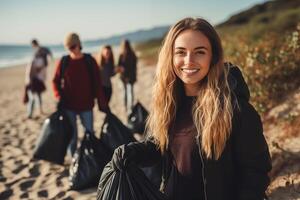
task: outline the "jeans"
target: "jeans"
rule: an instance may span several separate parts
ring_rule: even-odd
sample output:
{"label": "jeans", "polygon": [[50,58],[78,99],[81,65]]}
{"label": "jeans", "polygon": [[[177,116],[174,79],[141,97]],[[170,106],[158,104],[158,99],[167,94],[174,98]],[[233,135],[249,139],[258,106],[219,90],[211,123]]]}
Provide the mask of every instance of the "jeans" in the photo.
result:
{"label": "jeans", "polygon": [[86,133],[87,131],[93,134],[94,133],[93,124],[93,114],[92,110],[90,110],[79,112],[74,111],[66,109],[66,113],[71,123],[73,130],[73,138],[72,138],[68,148],[68,150],[71,154],[73,156],[77,148],[77,140],[78,136],[77,125],[77,116],[79,116],[82,126],[83,124],[84,130]]}
{"label": "jeans", "polygon": [[133,88],[133,84],[129,83],[124,83],[123,81],[124,89],[124,99],[125,107],[127,114],[131,112],[133,106],[134,100]]}
{"label": "jeans", "polygon": [[30,119],[32,117],[34,108],[36,103],[37,102],[40,108],[40,111],[42,111],[42,102],[41,93],[39,93],[33,92],[29,90],[27,91],[28,97],[27,111],[27,115]]}

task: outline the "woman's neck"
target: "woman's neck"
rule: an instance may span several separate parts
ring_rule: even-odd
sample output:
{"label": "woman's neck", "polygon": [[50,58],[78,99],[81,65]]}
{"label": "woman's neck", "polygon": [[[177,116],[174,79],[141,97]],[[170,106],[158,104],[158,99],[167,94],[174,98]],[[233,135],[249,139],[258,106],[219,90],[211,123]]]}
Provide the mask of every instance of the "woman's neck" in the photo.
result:
{"label": "woman's neck", "polygon": [[186,97],[187,96],[197,96],[199,90],[199,86],[198,84],[196,85],[184,84],[184,89]]}

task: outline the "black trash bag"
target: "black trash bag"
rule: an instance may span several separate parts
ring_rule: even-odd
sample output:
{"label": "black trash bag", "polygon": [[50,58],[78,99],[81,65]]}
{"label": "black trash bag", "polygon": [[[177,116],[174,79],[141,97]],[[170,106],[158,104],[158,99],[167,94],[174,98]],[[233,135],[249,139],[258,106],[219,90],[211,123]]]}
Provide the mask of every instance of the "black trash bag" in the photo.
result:
{"label": "black trash bag", "polygon": [[102,126],[100,136],[101,134],[101,140],[110,150],[112,155],[114,149],[123,144],[127,144],[131,142],[135,142],[136,141],[131,132],[114,114],[110,113],[109,112],[106,116],[106,117]]}
{"label": "black trash bag", "polygon": [[93,133],[86,132],[84,137],[79,148],[74,155],[72,161],[69,172],[70,173],[69,178],[70,189],[74,190],[78,190],[85,189],[90,187],[97,186],[98,181],[101,173],[104,167],[109,161],[111,159],[109,156],[109,152],[107,148],[100,140],[95,137]]}
{"label": "black trash bag", "polygon": [[129,114],[128,119],[128,128],[134,133],[138,133],[143,134],[145,129],[146,120],[148,116],[148,111],[143,107],[141,103],[138,102],[133,108],[131,113]]}
{"label": "black trash bag", "polygon": [[101,176],[98,187],[97,192],[97,200],[124,200],[122,199],[131,200],[165,200],[166,198],[163,193],[156,189],[153,185],[139,168],[134,165],[131,165],[121,170],[114,170],[112,166],[112,162],[109,162],[105,167]]}
{"label": "black trash bag", "polygon": [[34,150],[33,157],[37,159],[41,159],[56,163],[62,165],[64,162],[64,158],[66,154],[67,148],[71,140],[73,132],[72,126],[65,112],[61,110],[58,110],[47,118],[44,122],[39,138],[37,141],[36,146]]}
{"label": "black trash bag", "polygon": [[[106,117],[102,126],[101,131],[101,140],[110,150],[110,157],[111,157],[115,149],[119,146],[123,144],[127,144],[135,141],[135,139],[132,134],[132,133],[116,116],[111,113],[108,113]],[[149,167],[141,168],[141,169],[152,183],[158,188],[159,188],[161,177],[161,167],[159,166],[152,166],[154,167]]]}
{"label": "black trash bag", "polygon": [[162,163],[160,162],[154,165],[155,166],[147,167],[140,167],[140,168],[151,182],[157,190],[160,188],[162,173]]}

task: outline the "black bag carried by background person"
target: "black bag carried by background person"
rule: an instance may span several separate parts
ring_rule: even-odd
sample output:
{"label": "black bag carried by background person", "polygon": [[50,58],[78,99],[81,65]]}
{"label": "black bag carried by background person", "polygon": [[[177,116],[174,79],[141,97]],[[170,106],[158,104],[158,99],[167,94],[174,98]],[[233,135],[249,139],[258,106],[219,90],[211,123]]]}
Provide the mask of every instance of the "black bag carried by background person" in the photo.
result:
{"label": "black bag carried by background person", "polygon": [[34,151],[33,157],[37,159],[41,159],[56,163],[62,165],[64,162],[64,158],[66,154],[67,148],[69,144],[72,137],[72,133],[73,129],[71,124],[67,116],[64,111],[58,110],[47,118],[44,122],[41,132]]}
{"label": "black bag carried by background person", "polygon": [[101,173],[104,167],[109,161],[111,158],[108,150],[105,146],[99,139],[95,137],[93,133],[86,132],[84,137],[79,148],[74,155],[72,161],[69,172],[69,179],[70,189],[75,190],[79,190],[84,189],[90,187],[97,186]]}
{"label": "black bag carried by background person", "polygon": [[124,200],[122,199],[129,200],[164,200],[167,198],[158,190],[157,190],[140,169],[134,165],[131,165],[121,170],[116,169],[116,170],[112,167],[112,162],[109,162],[105,167],[101,176],[97,192],[97,200]]}
{"label": "black bag carried by background person", "polygon": [[128,119],[128,128],[134,133],[138,133],[143,134],[145,129],[146,120],[148,116],[148,111],[143,107],[141,103],[138,102],[133,108],[131,113],[129,114]]}
{"label": "black bag carried by background person", "polygon": [[106,146],[110,149],[112,156],[113,151],[119,146],[123,144],[127,144],[135,141],[135,139],[132,134],[130,130],[113,114],[112,113],[108,113],[105,118],[104,122],[102,126],[100,135],[101,139]]}

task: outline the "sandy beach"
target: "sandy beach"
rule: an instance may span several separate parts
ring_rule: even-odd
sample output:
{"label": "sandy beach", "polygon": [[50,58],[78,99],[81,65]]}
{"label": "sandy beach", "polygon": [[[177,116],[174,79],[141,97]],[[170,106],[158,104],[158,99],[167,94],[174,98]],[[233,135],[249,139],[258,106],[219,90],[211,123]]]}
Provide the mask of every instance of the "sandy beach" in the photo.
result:
{"label": "sandy beach", "polygon": [[[19,66],[0,69],[0,104],[1,108],[0,129],[0,199],[91,199],[95,199],[96,195],[96,188],[93,188],[78,192],[74,191],[68,191],[69,186],[68,183],[69,165],[72,159],[67,156],[64,167],[41,160],[37,161],[32,160],[32,153],[43,122],[51,113],[55,111],[55,100],[52,91],[51,84],[51,80],[54,70],[53,62],[48,69],[47,91],[43,94],[43,101],[44,115],[39,115],[38,109],[35,109],[32,121],[26,118],[26,106],[22,103],[22,99],[24,83],[25,66]],[[151,85],[153,80],[155,69],[154,67],[145,67],[140,64],[138,70],[138,81],[134,89],[136,97],[147,109],[150,102]],[[112,111],[126,124],[126,116],[123,104],[123,86],[117,74],[112,80],[113,84],[113,93],[110,105]],[[97,138],[100,134],[100,129],[104,119],[105,115],[99,112],[95,106],[94,115],[94,126]],[[83,137],[83,131],[80,125],[79,132],[79,137]]]}
{"label": "sandy beach", "polygon": [[[67,157],[65,165],[61,166],[44,161],[38,161],[32,160],[32,153],[43,122],[51,113],[55,111],[55,100],[53,96],[51,85],[51,81],[53,74],[54,64],[52,63],[48,69],[47,91],[43,94],[43,106],[45,113],[40,116],[36,108],[33,119],[29,120],[26,117],[26,107],[22,102],[22,98],[24,86],[24,81],[25,65],[0,69],[0,117],[0,199],[63,199],[68,200],[77,199],[81,200],[90,199],[95,199],[96,195],[96,188],[92,188],[78,192],[68,190],[68,171],[71,158]],[[272,182],[268,192],[271,200],[289,200],[300,199],[299,182],[299,170],[300,172],[299,158],[295,155],[300,152],[299,134],[281,135],[280,131],[286,129],[285,125],[269,123],[265,132],[273,158],[273,168],[275,167],[277,171],[272,171]],[[155,70],[155,66],[145,66],[140,62],[138,68],[138,81],[134,88],[136,97],[147,109],[149,109],[151,92]],[[113,93],[110,105],[112,112],[118,116],[125,124],[126,116],[123,104],[122,85],[117,74],[113,79]],[[97,137],[99,137],[100,129],[105,115],[95,109],[94,114],[95,118],[94,125]],[[83,137],[83,131],[79,128],[79,136]],[[300,95],[295,97],[300,99]],[[276,143],[280,145],[278,149]]]}

